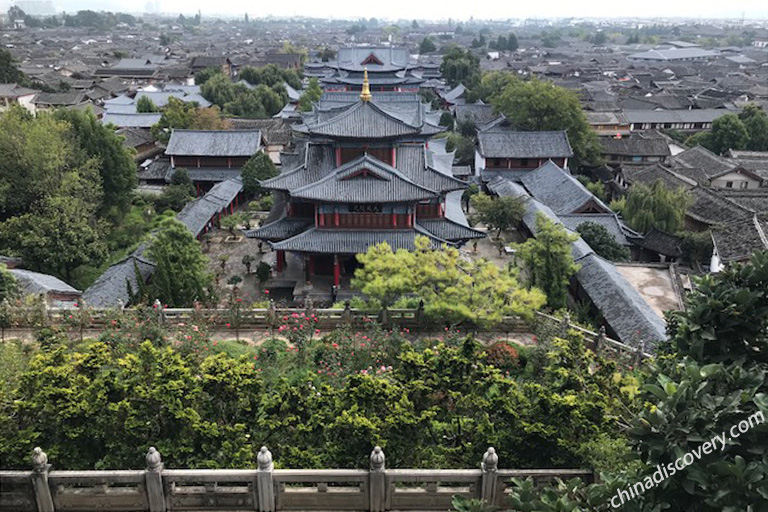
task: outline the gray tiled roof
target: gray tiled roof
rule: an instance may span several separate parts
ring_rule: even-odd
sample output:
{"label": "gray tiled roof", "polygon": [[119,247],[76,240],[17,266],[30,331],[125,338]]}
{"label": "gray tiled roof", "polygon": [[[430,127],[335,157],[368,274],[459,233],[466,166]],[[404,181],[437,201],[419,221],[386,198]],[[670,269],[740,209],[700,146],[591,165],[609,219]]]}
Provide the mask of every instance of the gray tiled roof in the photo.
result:
{"label": "gray tiled roof", "polygon": [[[240,176],[240,169],[216,168],[188,168],[188,175],[193,182],[220,182],[232,179]],[[168,174],[167,181],[170,181],[172,174]]]}
{"label": "gray tiled roof", "polygon": [[[386,241],[393,250],[402,249],[411,250],[415,249],[415,237],[420,236],[429,236],[429,233],[415,229],[363,230],[337,229],[339,230],[311,228],[305,232],[283,241],[272,243],[272,247],[276,250],[283,250],[330,254],[354,254],[365,253],[369,247]],[[444,241],[432,238],[433,247],[439,247]]]}
{"label": "gray tiled roof", "polygon": [[682,188],[689,189],[697,185],[697,181],[691,176],[686,175],[680,172],[673,171],[662,164],[652,164],[654,165],[640,167],[628,165],[622,165],[622,174],[628,183],[642,183],[650,185],[660,179],[670,189]]}
{"label": "gray tiled roof", "polygon": [[569,229],[576,232],[578,227],[583,224],[589,222],[603,226],[613,237],[616,242],[622,245],[627,246],[633,245],[628,236],[634,239],[638,239],[642,236],[628,228],[614,213],[606,213],[604,214],[581,214],[573,215],[561,214],[559,217],[563,224]]}
{"label": "gray tiled roof", "polygon": [[398,146],[396,153],[396,168],[415,183],[428,189],[443,193],[455,190],[462,190],[468,187],[467,183],[453,177],[451,168],[440,171],[439,163],[432,159],[431,151],[421,144],[405,144]]}
{"label": "gray tiled roof", "polygon": [[[347,70],[362,71],[366,68],[371,72],[379,71],[403,69],[409,64],[410,56],[408,49],[404,47],[369,47],[355,46],[353,47],[345,47],[339,48],[337,55],[337,62],[338,68]],[[363,65],[362,63],[372,55],[383,64],[380,65],[373,63]]]}
{"label": "gray tiled roof", "polygon": [[90,305],[96,307],[116,307],[120,299],[125,305],[129,304],[133,298],[131,294],[136,294],[141,289],[137,279],[137,271],[144,284],[154,272],[155,265],[148,260],[136,255],[139,249],[125,259],[118,263],[109,267],[83,294],[83,299]]}
{"label": "gray tiled roof", "polygon": [[31,294],[46,294],[50,292],[57,293],[80,295],[81,292],[55,276],[22,269],[15,268],[8,270],[16,279],[25,292]]}
{"label": "gray tiled roof", "polygon": [[600,142],[603,148],[603,154],[610,155],[633,156],[644,156],[667,157],[670,155],[669,145],[664,138],[646,138],[639,136],[632,136],[630,137],[624,137],[620,139],[611,137],[602,138]]}
{"label": "gray tiled roof", "polygon": [[450,241],[456,241],[480,238],[484,238],[486,233],[455,222],[446,218],[441,219],[421,219],[417,220],[418,224],[437,238]]}
{"label": "gray tiled roof", "polygon": [[[412,202],[437,197],[437,192],[425,188],[414,183],[396,169],[366,154],[340,167],[333,173],[320,180],[297,189],[291,190],[291,195],[298,198],[319,201],[336,201],[346,203],[352,202],[361,203]],[[369,174],[361,176],[361,172]]]}
{"label": "gray tiled roof", "polygon": [[523,132],[504,130],[489,130],[478,133],[478,145],[481,155],[487,158],[549,158],[572,157],[573,153],[565,131],[551,131]]}
{"label": "gray tiled roof", "polygon": [[158,113],[145,113],[123,114],[112,114],[108,112],[102,118],[102,124],[113,124],[118,127],[150,128],[159,122],[162,114]]}
{"label": "gray tiled roof", "polygon": [[183,156],[216,156],[220,157],[251,156],[261,149],[261,134],[259,130],[188,130],[174,129],[172,133],[166,151],[166,155]]}
{"label": "gray tiled roof", "polygon": [[246,238],[256,238],[266,240],[282,240],[293,236],[305,230],[313,224],[311,220],[300,218],[294,218],[284,217],[276,221],[260,227],[256,229],[248,230],[244,231]]}
{"label": "gray tiled roof", "polygon": [[720,195],[716,192],[705,187],[698,186],[690,190],[693,201],[686,212],[687,216],[711,226],[718,225],[725,226],[748,218],[752,218],[753,212]]}
{"label": "gray tiled roof", "polygon": [[677,258],[683,256],[682,245],[682,238],[665,232],[653,227],[643,238],[639,244],[644,248],[668,256]]}
{"label": "gray tiled roof", "polygon": [[329,119],[315,122],[310,118],[305,119],[306,124],[295,127],[296,131],[317,135],[363,139],[393,138],[422,133],[423,121],[421,108],[416,108],[407,116],[393,110],[385,108],[384,104],[379,104],[374,101],[360,101],[336,113]]}
{"label": "gray tiled roof", "polygon": [[652,347],[655,343],[666,339],[666,327],[664,321],[648,304],[637,291],[616,268],[613,264],[593,253],[575,261],[580,267],[575,276],[580,286],[590,298],[614,333],[623,343],[638,347],[643,340],[647,343],[647,348]]}
{"label": "gray tiled roof", "polygon": [[768,216],[755,214],[732,222],[721,228],[713,229],[712,235],[717,254],[722,262],[743,261],[747,259],[756,251],[762,251],[768,249],[768,233],[766,229],[768,225]]}
{"label": "gray tiled roof", "polygon": [[557,214],[565,214],[578,213],[580,209],[591,203],[606,213],[611,212],[610,208],[588,190],[574,177],[550,161],[535,170],[530,172],[522,178],[522,182],[532,197],[549,206]]}
{"label": "gray tiled roof", "polygon": [[725,109],[694,109],[690,110],[625,110],[624,114],[628,121],[633,124],[652,123],[710,123],[723,115],[735,112]]}
{"label": "gray tiled roof", "polygon": [[710,179],[715,177],[735,168],[737,163],[718,156],[702,146],[696,146],[696,147],[686,150],[674,156],[673,160],[676,165],[676,171],[683,173],[683,169],[694,169],[703,174],[706,178]]}
{"label": "gray tiled roof", "polygon": [[335,154],[333,146],[329,144],[317,144],[309,143],[302,146],[303,156],[299,156],[299,166],[292,169],[284,167],[280,175],[274,178],[264,181],[260,184],[265,188],[279,190],[292,190],[320,180],[329,174],[335,167]]}
{"label": "gray tiled roof", "polygon": [[177,216],[178,220],[185,224],[195,237],[199,236],[213,217],[232,203],[237,195],[242,191],[242,181],[238,178],[234,178],[217,184],[204,196],[186,205]]}

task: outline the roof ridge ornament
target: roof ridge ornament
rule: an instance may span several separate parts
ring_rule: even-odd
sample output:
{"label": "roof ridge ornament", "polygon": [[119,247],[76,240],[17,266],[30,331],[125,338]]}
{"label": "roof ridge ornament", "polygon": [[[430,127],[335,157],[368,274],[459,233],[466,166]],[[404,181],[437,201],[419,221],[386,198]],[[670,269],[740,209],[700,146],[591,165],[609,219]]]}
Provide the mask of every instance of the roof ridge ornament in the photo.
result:
{"label": "roof ridge ornament", "polygon": [[360,99],[365,102],[371,101],[372,97],[369,86],[367,66],[364,69],[364,78],[362,87],[362,91],[360,95]]}

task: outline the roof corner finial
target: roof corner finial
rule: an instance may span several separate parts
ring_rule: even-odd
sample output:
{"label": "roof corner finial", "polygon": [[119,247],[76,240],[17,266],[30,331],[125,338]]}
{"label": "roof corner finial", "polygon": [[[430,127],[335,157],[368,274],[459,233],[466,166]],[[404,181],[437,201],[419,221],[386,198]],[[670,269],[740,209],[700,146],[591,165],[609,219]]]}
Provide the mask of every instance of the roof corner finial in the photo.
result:
{"label": "roof corner finial", "polygon": [[371,101],[372,97],[370,90],[368,77],[367,66],[364,69],[364,78],[362,87],[362,91],[360,95],[360,99],[365,102]]}

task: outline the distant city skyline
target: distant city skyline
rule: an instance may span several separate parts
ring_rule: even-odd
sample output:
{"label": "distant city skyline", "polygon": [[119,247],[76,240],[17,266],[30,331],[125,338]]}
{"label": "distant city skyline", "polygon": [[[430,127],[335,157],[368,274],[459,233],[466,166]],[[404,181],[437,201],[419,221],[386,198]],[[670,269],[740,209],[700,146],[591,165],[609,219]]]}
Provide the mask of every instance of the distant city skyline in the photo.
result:
{"label": "distant city skyline", "polygon": [[[577,3],[563,0],[546,0],[527,3],[484,0],[473,2],[438,3],[391,0],[383,2],[352,0],[336,0],[330,3],[304,0],[294,0],[290,2],[248,2],[236,0],[221,2],[212,2],[205,0],[153,0],[152,4],[157,12],[193,14],[200,10],[203,15],[219,15],[242,16],[247,12],[252,19],[266,16],[332,18],[336,19],[375,18],[385,19],[464,20],[471,19],[574,18],[645,18],[736,19],[744,18],[768,20],[768,0],[742,0],[738,2],[707,2],[654,0],[632,3],[604,0]],[[128,4],[114,0],[53,1],[59,11],[73,12],[84,9],[135,12],[143,10],[147,2]]]}

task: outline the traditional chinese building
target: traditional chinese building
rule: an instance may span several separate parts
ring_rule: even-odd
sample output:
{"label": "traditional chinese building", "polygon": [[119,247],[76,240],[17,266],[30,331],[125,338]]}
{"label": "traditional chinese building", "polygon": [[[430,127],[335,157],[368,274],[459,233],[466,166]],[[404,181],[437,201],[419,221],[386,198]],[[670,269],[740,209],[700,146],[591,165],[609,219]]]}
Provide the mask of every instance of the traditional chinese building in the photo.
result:
{"label": "traditional chinese building", "polygon": [[285,269],[287,252],[298,255],[304,266],[305,281],[310,282],[315,275],[333,276],[333,285],[339,286],[340,275],[352,273],[357,265],[355,255],[378,243],[386,242],[394,249],[413,249],[416,236],[427,236],[435,246],[459,245],[485,234],[469,227],[460,205],[461,193],[468,185],[452,176],[450,162],[429,150],[429,138],[443,130],[436,123],[428,122],[427,107],[407,94],[400,102],[390,94],[383,94],[389,101],[377,101],[365,82],[358,100],[354,103],[326,106],[321,102],[294,129],[297,139],[298,157],[293,167],[285,166],[280,176],[261,183],[264,188],[274,191],[276,199],[271,222],[246,234],[250,237],[268,241],[276,251],[276,266],[279,274]]}
{"label": "traditional chinese building", "polygon": [[325,91],[361,91],[363,86],[364,72],[369,72],[369,86],[371,91],[417,92],[420,85],[428,79],[422,77],[421,68],[417,69],[410,65],[410,55],[406,47],[357,47],[343,47],[338,50],[338,57],[335,62],[319,63],[308,63],[304,66],[310,75],[324,75],[319,79]]}

